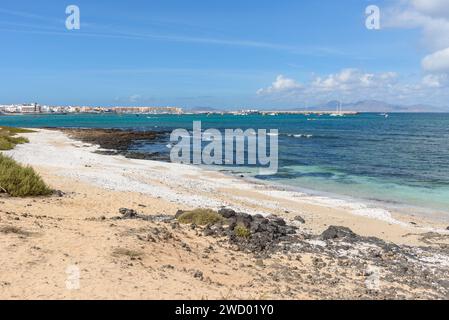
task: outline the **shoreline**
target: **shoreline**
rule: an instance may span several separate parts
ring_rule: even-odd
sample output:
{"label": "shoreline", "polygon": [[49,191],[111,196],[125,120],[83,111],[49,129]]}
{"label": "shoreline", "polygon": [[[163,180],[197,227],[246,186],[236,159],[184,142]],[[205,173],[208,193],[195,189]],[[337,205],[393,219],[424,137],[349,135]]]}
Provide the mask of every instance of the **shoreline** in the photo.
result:
{"label": "shoreline", "polygon": [[[370,199],[348,195],[327,191],[318,190],[289,184],[282,185],[282,182],[260,179],[252,175],[245,172],[245,167],[240,173],[238,168],[234,168],[226,166],[208,166],[202,165],[198,167],[208,171],[219,172],[239,178],[254,184],[263,184],[270,188],[303,194],[315,197],[318,199],[327,199],[328,205],[339,205],[340,202],[345,202],[351,204],[358,204],[365,207],[365,215],[377,217],[384,220],[394,222],[390,217],[391,213],[396,215],[411,216],[416,216],[431,220],[449,224],[449,213],[433,208],[400,202],[388,201],[380,199]],[[77,128],[42,128],[63,132],[73,139],[93,145],[98,145],[99,149],[94,152],[105,155],[121,155],[131,159],[151,160],[156,161],[170,162],[168,154],[157,152],[150,153],[133,150],[130,146],[137,145],[143,141],[157,144],[169,132],[163,131],[135,131],[131,129],[123,129]],[[372,209],[370,214],[368,208]],[[408,213],[413,211],[413,215]]]}
{"label": "shoreline", "polygon": [[[26,298],[49,299],[285,299],[448,299],[449,236],[443,229],[444,225],[418,217],[397,216],[393,212],[387,221],[360,214],[369,208],[345,202],[326,202],[326,198],[278,189],[222,173],[193,166],[97,154],[97,146],[74,140],[59,131],[39,129],[35,133],[23,134],[31,141],[5,153],[23,164],[32,165],[52,188],[61,190],[61,195],[48,198],[12,198],[0,195],[0,259],[5,262],[0,266],[0,297],[9,299]],[[200,207],[218,210],[224,207],[253,215],[252,219],[261,219],[278,231],[285,227],[296,230],[296,234],[283,236],[272,252],[246,251],[218,228],[179,224],[174,215],[180,210],[192,210]],[[66,267],[80,267],[81,286],[80,290],[67,290],[66,285]],[[133,212],[134,218],[126,218],[122,212]]]}
{"label": "shoreline", "polygon": [[[104,188],[116,191],[139,192],[182,204],[188,204],[193,209],[197,207],[206,207],[216,209],[225,207],[254,214],[279,214],[287,218],[295,213],[300,214],[304,212],[292,209],[285,201],[301,205],[316,207],[322,210],[333,210],[356,218],[367,219],[366,224],[375,221],[389,225],[395,225],[409,231],[428,232],[436,232],[449,235],[445,221],[424,216],[391,211],[382,206],[376,206],[364,200],[322,192],[297,188],[290,186],[282,186],[255,178],[246,176],[242,178],[239,174],[225,173],[212,168],[182,164],[176,164],[155,159],[130,158],[121,153],[124,145],[129,145],[135,133],[127,130],[124,140],[114,143],[107,140],[99,144],[95,143],[98,133],[96,129],[37,129],[37,133],[48,133],[48,137],[34,139],[36,133],[25,135],[32,143],[19,146],[15,149],[6,153],[18,158],[23,163],[44,168],[50,163],[45,157],[38,160],[26,157],[25,153],[35,153],[35,150],[19,150],[28,148],[35,149],[40,149],[44,146],[37,146],[39,140],[44,141],[46,146],[51,148],[51,153],[56,151],[52,145],[51,139],[62,140],[57,144],[75,147],[66,149],[68,153],[82,153],[86,162],[94,162],[98,168],[102,162],[109,163],[116,170],[117,165],[122,166],[128,170],[137,170],[131,174],[140,174],[139,170],[149,169],[159,171],[164,169],[171,173],[169,178],[158,172],[160,191],[150,187],[145,179],[141,181],[132,176],[120,174],[114,177],[99,179],[91,174],[81,175],[66,172],[58,175],[73,178]],[[183,193],[182,201],[169,195],[172,189],[177,189],[178,185],[173,186],[169,181],[175,181],[185,176],[187,184],[206,190],[206,194],[193,196],[189,195],[190,189]],[[219,200],[207,192],[213,189],[230,192]],[[100,153],[113,145],[119,146],[117,153],[109,154]],[[53,164],[59,172],[66,169],[63,163],[58,162]],[[234,190],[234,185],[241,191],[250,193],[249,197],[243,196]],[[157,134],[149,131],[143,135],[156,139]],[[257,202],[250,198],[256,194]],[[127,179],[131,187],[125,187]],[[101,175],[105,175],[105,169],[100,171]],[[83,169],[91,167],[88,163]]]}

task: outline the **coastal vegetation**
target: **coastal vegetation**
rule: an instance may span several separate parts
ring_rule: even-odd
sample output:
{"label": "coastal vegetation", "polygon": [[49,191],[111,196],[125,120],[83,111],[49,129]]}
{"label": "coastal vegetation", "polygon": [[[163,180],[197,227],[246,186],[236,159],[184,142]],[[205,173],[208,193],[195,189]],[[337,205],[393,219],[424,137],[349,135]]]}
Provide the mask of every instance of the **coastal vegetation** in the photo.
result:
{"label": "coastal vegetation", "polygon": [[[40,176],[30,167],[23,167],[11,158],[0,154],[0,193],[6,193],[14,197],[23,197],[48,195],[52,193],[52,190],[45,184]],[[30,133],[34,131],[24,129],[8,127],[0,127],[0,150],[12,150],[17,144],[21,144],[29,142],[25,137],[16,137],[17,134],[22,133]]]}
{"label": "coastal vegetation", "polygon": [[13,197],[19,197],[40,196],[49,195],[53,192],[45,183],[39,175],[30,166],[24,167],[19,164],[11,158],[0,154],[0,192],[6,193]]}
{"label": "coastal vegetation", "polygon": [[21,137],[16,137],[17,134],[22,133],[29,133],[33,132],[33,131],[25,129],[9,127],[4,127],[0,126],[0,151],[10,150],[12,149],[18,144],[28,143],[29,142],[27,138]]}
{"label": "coastal vegetation", "polygon": [[215,224],[224,221],[222,216],[216,212],[210,209],[196,209],[191,211],[187,211],[183,213],[178,217],[178,221],[183,224],[195,224],[201,226],[209,225],[210,224]]}
{"label": "coastal vegetation", "polygon": [[242,224],[238,224],[234,229],[234,232],[237,237],[244,238],[250,238],[251,234],[251,231]]}

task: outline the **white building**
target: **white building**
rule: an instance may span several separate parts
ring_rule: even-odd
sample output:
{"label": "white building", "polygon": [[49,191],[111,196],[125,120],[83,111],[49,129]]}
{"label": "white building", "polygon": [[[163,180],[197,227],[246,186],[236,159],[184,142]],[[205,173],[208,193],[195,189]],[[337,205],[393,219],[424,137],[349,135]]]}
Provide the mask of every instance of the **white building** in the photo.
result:
{"label": "white building", "polygon": [[65,108],[61,106],[52,106],[51,108],[50,106],[50,111],[54,113],[61,113],[65,112]]}
{"label": "white building", "polygon": [[34,104],[25,104],[19,107],[21,113],[40,113],[41,111],[40,106],[36,103],[32,103]]}
{"label": "white building", "polygon": [[20,106],[14,105],[8,105],[6,106],[5,107],[5,112],[12,113],[16,113],[20,112],[19,107]]}

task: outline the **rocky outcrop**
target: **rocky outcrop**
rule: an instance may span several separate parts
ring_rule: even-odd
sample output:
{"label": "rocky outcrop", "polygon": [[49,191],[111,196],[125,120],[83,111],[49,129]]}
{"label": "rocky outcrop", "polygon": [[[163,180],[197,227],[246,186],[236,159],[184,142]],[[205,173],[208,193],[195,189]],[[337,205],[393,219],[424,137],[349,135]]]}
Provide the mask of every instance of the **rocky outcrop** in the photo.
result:
{"label": "rocky outcrop", "polygon": [[225,208],[217,211],[224,219],[225,223],[220,223],[206,226],[202,233],[207,236],[224,236],[228,237],[230,243],[237,246],[240,250],[255,253],[272,252],[279,243],[291,240],[291,236],[296,233],[297,228],[293,226],[287,225],[284,219],[274,216],[265,218],[261,215],[251,215]]}
{"label": "rocky outcrop", "polygon": [[331,226],[321,234],[320,239],[324,240],[345,239],[354,241],[359,237],[347,227],[333,226]]}
{"label": "rocky outcrop", "polygon": [[[121,216],[115,219],[136,219],[167,224],[145,229],[145,234],[139,235],[137,239],[148,242],[165,242],[176,239],[182,249],[188,252],[193,252],[196,248],[182,241],[181,234],[188,232],[205,237],[213,237],[215,244],[224,248],[244,252],[254,256],[257,267],[266,268],[264,261],[273,261],[271,257],[281,256],[299,260],[303,257],[312,261],[313,268],[307,271],[310,282],[323,283],[343,281],[344,276],[331,273],[338,269],[341,274],[352,272],[363,284],[354,296],[382,299],[398,299],[411,296],[418,298],[435,299],[449,299],[449,249],[444,243],[449,236],[438,234],[426,234],[422,236],[428,240],[429,246],[418,247],[394,244],[375,237],[366,237],[357,234],[347,227],[339,226],[330,226],[320,234],[313,234],[296,226],[295,219],[291,222],[277,216],[250,215],[227,208],[223,208],[215,212],[224,219],[207,225],[181,224],[175,219],[189,211],[178,211],[175,216],[156,215],[152,216],[141,215],[132,209],[122,208],[120,212]],[[286,279],[296,272],[294,268],[283,274],[283,266],[279,266],[280,273],[272,272],[272,277],[282,277]],[[398,288],[406,288],[407,295],[398,294]],[[200,272],[195,276],[201,280]],[[298,272],[295,277],[299,277],[302,272]],[[202,255],[208,256],[205,250]]]}
{"label": "rocky outcrop", "polygon": [[68,134],[70,137],[83,142],[100,146],[101,150],[95,151],[98,153],[108,155],[122,155],[128,158],[135,159],[169,161],[169,154],[138,152],[135,147],[141,144],[155,143],[164,138],[167,133],[165,132],[147,131],[136,131],[116,129],[95,129],[97,128],[85,129],[59,128],[58,130]]}

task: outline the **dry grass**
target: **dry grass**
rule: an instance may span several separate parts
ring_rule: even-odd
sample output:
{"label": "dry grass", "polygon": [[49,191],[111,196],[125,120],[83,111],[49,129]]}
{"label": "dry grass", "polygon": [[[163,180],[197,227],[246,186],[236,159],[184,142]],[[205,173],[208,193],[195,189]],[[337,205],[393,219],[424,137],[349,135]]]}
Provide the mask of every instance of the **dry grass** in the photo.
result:
{"label": "dry grass", "polygon": [[141,252],[124,248],[117,248],[113,250],[113,256],[126,256],[132,258],[137,258],[142,256],[143,255]]}
{"label": "dry grass", "polygon": [[209,224],[213,224],[224,221],[223,217],[216,212],[210,209],[196,209],[191,211],[187,211],[178,217],[178,221],[183,224],[195,224],[201,226],[207,225]]}
{"label": "dry grass", "polygon": [[0,233],[9,234],[15,234],[25,236],[30,236],[31,234],[30,232],[26,231],[14,226],[3,226],[5,227],[0,227]]}

